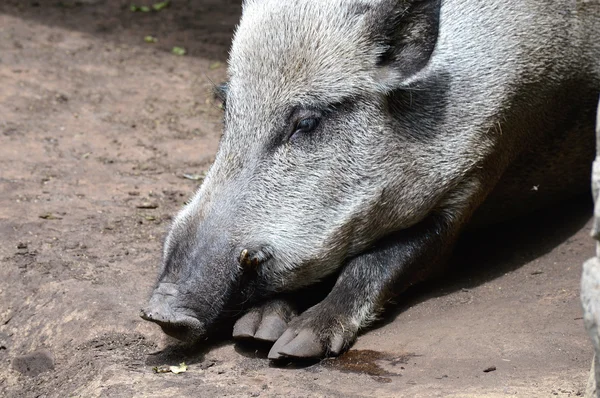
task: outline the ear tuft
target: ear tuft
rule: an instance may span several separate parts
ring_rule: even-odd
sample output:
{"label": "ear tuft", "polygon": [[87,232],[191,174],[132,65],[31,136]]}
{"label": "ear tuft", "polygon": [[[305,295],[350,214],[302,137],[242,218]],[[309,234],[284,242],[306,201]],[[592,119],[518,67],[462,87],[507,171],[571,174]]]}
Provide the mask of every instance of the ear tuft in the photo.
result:
{"label": "ear tuft", "polygon": [[213,87],[213,96],[214,98],[219,100],[225,105],[229,88],[227,81]]}
{"label": "ear tuft", "polygon": [[385,86],[398,86],[406,82],[413,76],[427,65],[435,47],[438,35],[441,0],[383,0],[381,4],[376,8],[372,25],[375,40],[384,50],[379,56],[377,61],[378,73],[378,78]]}

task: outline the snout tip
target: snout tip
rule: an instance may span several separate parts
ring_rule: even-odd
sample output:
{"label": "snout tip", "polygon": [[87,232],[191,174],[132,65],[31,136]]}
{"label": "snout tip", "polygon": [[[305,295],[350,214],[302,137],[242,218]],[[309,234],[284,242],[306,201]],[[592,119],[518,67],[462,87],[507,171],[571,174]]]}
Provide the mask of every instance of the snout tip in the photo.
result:
{"label": "snout tip", "polygon": [[169,322],[169,320],[163,315],[162,315],[155,311],[149,308],[141,308],[140,311],[139,316],[144,320],[158,323],[163,322]]}
{"label": "snout tip", "polygon": [[192,343],[200,339],[206,332],[204,325],[201,321],[193,317],[168,311],[168,313],[147,307],[141,309],[139,314],[142,319],[158,324],[165,334],[184,342]]}
{"label": "snout tip", "polygon": [[140,309],[140,317],[147,321],[154,322],[159,324],[164,323],[170,323],[175,320],[176,316],[168,309],[164,305],[156,307],[148,306]]}
{"label": "snout tip", "polygon": [[152,321],[152,313],[148,311],[145,308],[141,308],[140,311],[139,316],[144,320],[148,321]]}

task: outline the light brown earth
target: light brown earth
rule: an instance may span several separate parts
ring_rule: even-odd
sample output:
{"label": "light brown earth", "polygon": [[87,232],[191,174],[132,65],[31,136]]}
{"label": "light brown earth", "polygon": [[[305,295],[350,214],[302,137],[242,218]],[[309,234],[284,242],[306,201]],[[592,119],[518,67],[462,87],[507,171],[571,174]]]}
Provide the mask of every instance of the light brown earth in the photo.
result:
{"label": "light brown earth", "polygon": [[[582,262],[594,253],[589,233],[591,212],[587,197],[570,205],[571,210],[555,209],[465,238],[447,277],[412,290],[398,299],[398,307],[391,309],[380,323],[360,337],[350,354],[342,358],[304,366],[276,368],[270,365],[263,350],[236,346],[227,340],[190,349],[161,349],[170,344],[156,327],[139,319],[138,312],[154,282],[163,238],[171,217],[191,194],[199,182],[183,178],[183,174],[201,174],[210,165],[219,139],[221,111],[211,93],[213,83],[225,79],[224,65],[232,32],[240,12],[239,0],[172,1],[171,8],[151,13],[131,12],[126,0],[1,0],[0,13],[0,396],[13,397],[326,397],[574,397],[582,394],[591,358],[591,347],[584,332],[579,301],[579,278]],[[164,363],[174,365],[185,359],[189,370],[182,374],[154,374],[152,366]],[[186,57],[171,54],[173,45],[187,48]],[[143,41],[147,34],[159,40],[153,44]]]}

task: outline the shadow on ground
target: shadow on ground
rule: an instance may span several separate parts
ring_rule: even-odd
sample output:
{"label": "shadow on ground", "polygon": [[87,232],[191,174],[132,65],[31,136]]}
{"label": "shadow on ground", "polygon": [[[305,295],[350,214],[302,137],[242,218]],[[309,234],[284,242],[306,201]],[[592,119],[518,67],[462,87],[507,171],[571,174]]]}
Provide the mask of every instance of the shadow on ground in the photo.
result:
{"label": "shadow on ground", "polygon": [[[234,29],[241,14],[241,0],[171,0],[169,6],[159,11],[141,12],[131,12],[131,4],[150,5],[161,2],[157,0],[139,0],[135,1],[123,0],[3,0],[0,5],[0,13],[13,15],[20,18],[33,20],[39,23],[64,29],[81,32],[108,40],[130,45],[152,46],[169,53],[175,46],[184,48],[189,56],[200,57],[222,62],[226,60]],[[152,36],[157,39],[156,43],[148,43],[144,40],[146,36]]]}
{"label": "shadow on ground", "polygon": [[[445,271],[435,279],[415,285],[394,300],[402,305],[390,305],[383,320],[372,326],[376,328],[392,322],[400,313],[417,304],[435,297],[441,297],[458,291],[471,289],[518,269],[524,265],[548,253],[561,244],[570,240],[572,236],[582,229],[593,214],[593,204],[590,193],[585,193],[570,201],[546,209],[540,210],[522,218],[475,230],[465,232],[459,241]],[[542,269],[533,273],[544,273]]]}

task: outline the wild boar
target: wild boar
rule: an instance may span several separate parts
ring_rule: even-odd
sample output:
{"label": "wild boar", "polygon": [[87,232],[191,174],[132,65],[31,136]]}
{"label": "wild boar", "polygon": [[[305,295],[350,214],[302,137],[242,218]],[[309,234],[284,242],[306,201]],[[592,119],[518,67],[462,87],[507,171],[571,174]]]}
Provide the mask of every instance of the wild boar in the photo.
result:
{"label": "wild boar", "polygon": [[[221,318],[249,309],[234,325],[233,336],[274,342],[269,359],[334,356],[346,350],[392,296],[442,267],[462,230],[469,226],[517,216],[587,189],[594,152],[594,116],[600,90],[600,2],[579,0],[327,0],[246,0],[230,53],[223,134],[215,161],[193,199],[176,217],[166,239],[161,272],[142,318],[158,323],[166,333],[186,341],[204,336]],[[293,293],[332,276],[336,281],[326,298],[298,315]]]}

